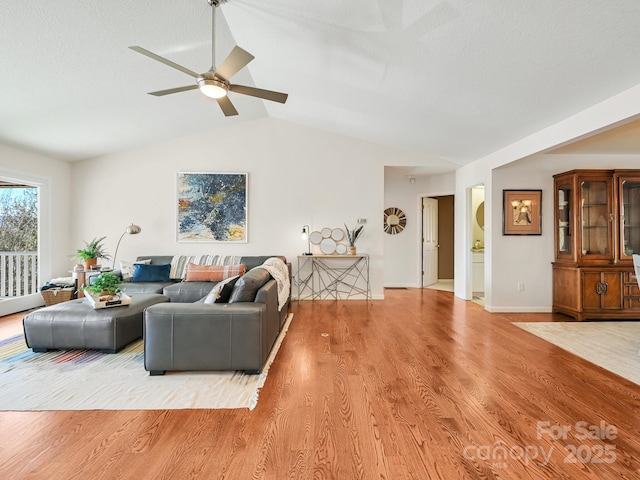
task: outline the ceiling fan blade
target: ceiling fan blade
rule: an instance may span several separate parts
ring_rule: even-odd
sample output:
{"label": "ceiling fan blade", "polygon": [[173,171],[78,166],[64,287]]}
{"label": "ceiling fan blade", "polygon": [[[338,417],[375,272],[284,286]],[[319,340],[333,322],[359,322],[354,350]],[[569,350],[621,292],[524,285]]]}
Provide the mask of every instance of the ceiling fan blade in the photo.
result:
{"label": "ceiling fan blade", "polygon": [[195,78],[197,78],[201,75],[189,69],[147,50],[141,47],[137,46],[130,46],[129,48],[139,53],[162,63],[189,75]]}
{"label": "ceiling fan blade", "polygon": [[228,96],[224,96],[224,97],[216,99],[218,104],[222,110],[225,116],[233,116],[238,115],[238,112],[233,105]]}
{"label": "ceiling fan blade", "polygon": [[236,45],[231,52],[223,62],[221,66],[215,71],[216,75],[226,80],[230,80],[231,77],[254,59],[253,55]]}
{"label": "ceiling fan blade", "polygon": [[150,92],[147,94],[157,96],[162,96],[191,90],[198,89],[198,85],[192,85],[188,86],[178,87],[175,88],[158,91]]}
{"label": "ceiling fan blade", "polygon": [[248,86],[238,85],[230,85],[229,90],[236,93],[247,95],[285,104],[288,97],[288,94],[267,90],[257,88]]}

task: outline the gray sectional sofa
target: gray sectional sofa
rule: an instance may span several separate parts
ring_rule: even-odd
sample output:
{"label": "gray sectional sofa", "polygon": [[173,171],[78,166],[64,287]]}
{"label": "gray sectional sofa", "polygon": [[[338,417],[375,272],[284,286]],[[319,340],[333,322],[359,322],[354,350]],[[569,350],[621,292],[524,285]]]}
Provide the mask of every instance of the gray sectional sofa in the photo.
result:
{"label": "gray sectional sofa", "polygon": [[[170,299],[168,303],[154,305],[144,310],[143,331],[145,358],[145,368],[152,375],[163,375],[166,371],[187,370],[243,370],[248,373],[260,372],[286,319],[290,302],[290,295],[285,305],[279,308],[277,282],[264,268],[255,269],[272,256],[242,256],[239,262],[246,266],[246,273],[234,284],[229,303],[209,304],[202,302],[216,284],[212,282],[185,282],[175,278],[164,282],[142,282],[124,281],[121,287],[127,294],[161,293]],[[152,265],[170,264],[173,256],[139,256],[137,260],[151,260]],[[291,266],[283,256],[275,256],[286,262],[291,280]]]}

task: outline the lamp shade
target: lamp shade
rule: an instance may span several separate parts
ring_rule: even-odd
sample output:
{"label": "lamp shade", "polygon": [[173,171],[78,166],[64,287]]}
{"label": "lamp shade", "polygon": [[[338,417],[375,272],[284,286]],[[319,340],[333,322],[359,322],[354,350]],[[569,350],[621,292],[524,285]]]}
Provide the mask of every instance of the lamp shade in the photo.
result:
{"label": "lamp shade", "polygon": [[309,225],[304,225],[302,229],[301,238],[304,240],[306,240],[308,245],[307,250],[304,254],[305,255],[311,255],[310,238],[310,229]]}
{"label": "lamp shade", "polygon": [[141,232],[141,227],[132,223],[131,225],[127,227],[126,232],[128,234],[137,234]]}

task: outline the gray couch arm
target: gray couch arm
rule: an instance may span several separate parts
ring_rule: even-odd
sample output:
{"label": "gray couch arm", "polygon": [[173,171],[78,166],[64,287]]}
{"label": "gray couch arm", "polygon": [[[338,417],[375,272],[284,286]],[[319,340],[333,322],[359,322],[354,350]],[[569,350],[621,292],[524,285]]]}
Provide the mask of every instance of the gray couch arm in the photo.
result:
{"label": "gray couch arm", "polygon": [[154,374],[161,374],[165,371],[184,370],[246,370],[252,372],[259,372],[266,357],[262,340],[262,332],[264,328],[266,306],[262,304],[226,304],[221,306],[198,303],[192,304],[167,304],[168,308],[146,309],[144,320],[144,343],[145,369]]}
{"label": "gray couch arm", "polygon": [[165,371],[184,370],[244,370],[248,373],[256,373],[260,372],[279,332],[279,318],[277,308],[277,285],[272,279],[259,290],[255,302],[240,302],[231,304],[177,303],[168,303],[155,305],[146,309],[144,316],[144,341],[145,369],[153,375],[164,374]]}

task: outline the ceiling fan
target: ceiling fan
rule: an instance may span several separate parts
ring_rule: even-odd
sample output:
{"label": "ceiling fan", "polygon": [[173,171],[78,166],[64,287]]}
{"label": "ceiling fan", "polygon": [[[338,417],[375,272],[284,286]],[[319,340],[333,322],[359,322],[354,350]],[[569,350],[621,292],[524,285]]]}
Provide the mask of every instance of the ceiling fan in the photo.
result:
{"label": "ceiling fan", "polygon": [[288,94],[230,83],[231,77],[253,60],[254,56],[240,47],[236,46],[217,69],[215,65],[215,9],[227,0],[206,0],[212,8],[212,66],[207,72],[200,74],[156,54],[139,46],[130,46],[129,48],[137,52],[196,78],[196,84],[148,93],[151,95],[160,96],[198,89],[205,95],[216,100],[225,116],[231,116],[238,115],[238,112],[228,97],[229,91],[285,104]]}

